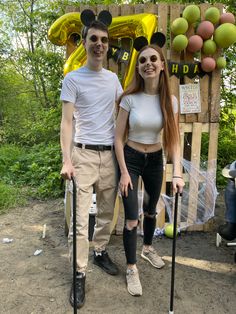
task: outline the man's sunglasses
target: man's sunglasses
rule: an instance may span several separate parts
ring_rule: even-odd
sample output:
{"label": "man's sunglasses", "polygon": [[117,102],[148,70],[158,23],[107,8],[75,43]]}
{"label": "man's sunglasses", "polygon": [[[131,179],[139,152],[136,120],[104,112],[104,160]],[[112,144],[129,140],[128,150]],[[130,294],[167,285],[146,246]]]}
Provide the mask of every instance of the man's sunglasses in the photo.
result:
{"label": "man's sunglasses", "polygon": [[[147,58],[143,56],[141,57],[140,57],[138,61],[139,61],[140,64],[144,64],[147,60],[148,58]],[[159,58],[155,55],[151,55],[149,59],[150,59],[151,62],[156,62],[158,59]]]}
{"label": "man's sunglasses", "polygon": [[89,39],[94,43],[96,43],[99,39],[100,38],[101,42],[104,44],[108,43],[108,37],[105,36],[101,37],[95,36],[97,35],[91,35]]}

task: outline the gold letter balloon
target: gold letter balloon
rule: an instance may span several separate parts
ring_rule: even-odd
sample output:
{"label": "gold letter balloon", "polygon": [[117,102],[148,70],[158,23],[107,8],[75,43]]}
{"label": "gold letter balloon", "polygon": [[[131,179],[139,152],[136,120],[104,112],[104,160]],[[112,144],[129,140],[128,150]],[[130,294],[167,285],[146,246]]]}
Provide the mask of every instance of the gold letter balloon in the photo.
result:
{"label": "gold letter balloon", "polygon": [[[157,17],[153,14],[142,13],[133,15],[114,17],[109,28],[109,36],[111,40],[117,40],[123,38],[131,38],[133,41],[136,37],[145,36],[149,42],[152,35],[156,30],[157,26]],[[70,43],[70,39],[73,34],[80,34],[83,26],[80,19],[80,13],[75,12],[65,14],[59,18],[53,23],[48,32],[48,39],[54,44],[60,46],[67,45]],[[77,48],[71,53],[64,66],[64,75],[71,71],[81,67],[86,61],[86,54],[82,43],[80,42]],[[132,49],[128,66],[125,73],[122,84],[125,88],[130,82],[134,72],[137,53],[135,49]]]}

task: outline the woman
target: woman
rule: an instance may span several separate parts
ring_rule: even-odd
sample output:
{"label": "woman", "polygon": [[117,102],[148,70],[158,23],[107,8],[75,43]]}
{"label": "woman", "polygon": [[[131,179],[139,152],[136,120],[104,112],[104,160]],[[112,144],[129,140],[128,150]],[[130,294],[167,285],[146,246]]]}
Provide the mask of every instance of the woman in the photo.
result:
{"label": "woman", "polygon": [[141,256],[152,264],[155,268],[162,268],[165,264],[151,245],[156,224],[156,207],[160,194],[162,184],[163,172],[162,147],[161,142],[160,133],[163,128],[163,146],[165,154],[173,163],[173,192],[182,192],[184,184],[181,174],[180,155],[180,148],[178,124],[178,110],[177,99],[170,95],[169,81],[166,62],[160,48],[155,45],[147,45],[140,50],[137,59],[134,77],[130,87],[125,91],[121,97],[119,104],[120,106],[116,125],[115,148],[120,170],[120,179],[119,186],[123,199],[125,214],[125,224],[123,234],[123,240],[127,263],[127,269],[126,276],[128,292],[132,295],[142,295],[142,289],[136,264],[137,229],[138,221],[138,180],[141,175],[144,184],[145,190],[143,209],[144,214],[143,229],[144,233],[143,242],[143,247]]}

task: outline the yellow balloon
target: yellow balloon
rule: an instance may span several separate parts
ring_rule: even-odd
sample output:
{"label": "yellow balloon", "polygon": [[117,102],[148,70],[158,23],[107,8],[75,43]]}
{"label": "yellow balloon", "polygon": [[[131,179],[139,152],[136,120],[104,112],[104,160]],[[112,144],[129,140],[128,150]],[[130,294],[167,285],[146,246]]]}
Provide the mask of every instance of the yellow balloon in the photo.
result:
{"label": "yellow balloon", "polygon": [[[133,40],[140,36],[145,36],[149,41],[152,35],[155,31],[157,27],[157,19],[155,15],[147,13],[142,13],[142,14],[114,17],[109,28],[109,36],[111,40],[116,40],[122,38],[130,38]],[[81,34],[82,25],[80,18],[80,13],[72,12],[64,15],[54,22],[50,28],[48,34],[49,40],[56,45],[65,45],[72,34],[74,33]],[[70,55],[65,64],[64,69],[64,75],[71,71],[81,67],[86,61],[86,52],[81,42],[77,49]],[[124,89],[129,84],[134,73],[137,53],[135,49],[132,49],[131,52],[129,64],[125,73],[123,80]]]}
{"label": "yellow balloon", "polygon": [[54,44],[60,46],[66,45],[67,42],[71,35],[75,33],[80,34],[83,25],[82,24],[80,18],[80,13],[76,12],[70,12],[72,13],[67,13],[62,16],[55,21],[51,26],[49,29],[48,34],[48,39]]}

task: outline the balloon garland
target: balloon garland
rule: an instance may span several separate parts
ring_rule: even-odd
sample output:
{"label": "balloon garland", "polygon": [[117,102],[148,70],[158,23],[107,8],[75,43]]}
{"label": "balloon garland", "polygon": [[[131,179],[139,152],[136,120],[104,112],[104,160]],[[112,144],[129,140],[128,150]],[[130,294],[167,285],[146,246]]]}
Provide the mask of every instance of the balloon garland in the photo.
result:
{"label": "balloon garland", "polygon": [[[236,41],[236,33],[235,18],[232,13],[226,13],[220,14],[219,9],[213,6],[209,7],[204,13],[204,20],[200,22],[200,8],[196,5],[187,5],[184,10],[181,17],[176,18],[171,25],[171,31],[173,35],[172,49],[180,53],[186,50],[190,53],[201,53],[203,57],[201,63],[197,62],[191,64],[187,63],[179,64],[174,63],[169,60],[169,67],[170,75],[175,75],[179,77],[186,75],[190,77],[197,75],[202,76],[207,73],[211,73],[214,69],[222,69],[226,67],[226,59],[222,56],[213,58],[219,48],[225,49],[233,45]],[[64,66],[64,75],[71,71],[81,67],[86,61],[86,53],[81,42],[81,33],[83,25],[81,18],[81,14],[77,12],[65,13],[53,23],[48,32],[48,38],[54,45],[65,46],[73,36],[78,40],[78,47],[71,53]],[[153,34],[157,28],[157,17],[153,14],[144,13],[132,15],[114,17],[109,28],[109,34],[111,41],[129,37],[133,43],[136,38],[142,36],[149,42]],[[124,62],[128,64],[123,81],[123,86],[126,87],[131,80],[134,72],[137,53],[136,49],[126,50],[121,47],[111,46],[108,56],[113,58],[117,62]],[[188,38],[186,34],[188,30],[193,24],[196,32]],[[95,19],[94,13],[90,10],[84,10],[89,11]],[[106,11],[101,11],[106,15]]]}
{"label": "balloon garland", "polygon": [[[182,16],[174,20],[171,25],[171,31],[174,36],[172,43],[172,47],[175,51],[180,53],[186,49],[189,53],[202,52],[201,69],[205,72],[210,73],[216,68],[221,69],[226,67],[226,60],[222,56],[215,59],[214,56],[218,48],[228,48],[236,42],[236,33],[235,18],[232,13],[225,13],[221,14],[218,8],[213,6],[209,7],[204,13],[204,20],[200,23],[200,8],[196,5],[188,5],[184,10]],[[195,28],[195,34],[188,38],[186,33],[192,24]]]}

